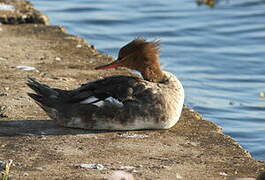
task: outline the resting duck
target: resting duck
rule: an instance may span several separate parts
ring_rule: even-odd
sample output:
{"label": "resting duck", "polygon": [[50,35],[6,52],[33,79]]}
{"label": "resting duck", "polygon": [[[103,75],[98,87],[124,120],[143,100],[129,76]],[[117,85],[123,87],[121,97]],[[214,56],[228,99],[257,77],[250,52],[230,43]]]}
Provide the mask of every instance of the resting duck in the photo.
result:
{"label": "resting duck", "polygon": [[120,67],[124,67],[140,72],[143,78],[128,76],[113,76],[89,82],[74,90],[64,90],[53,88],[38,82],[31,78],[26,84],[37,94],[29,93],[27,94],[58,124],[65,127],[78,128],[96,130],[129,130],[152,129],[167,129],[176,124],[180,117],[184,100],[184,90],[181,83],[173,74],[161,70],[159,60],[159,42],[155,41],[149,42],[143,39],[135,39],[120,49],[118,59],[109,64],[94,68],[100,70]]}

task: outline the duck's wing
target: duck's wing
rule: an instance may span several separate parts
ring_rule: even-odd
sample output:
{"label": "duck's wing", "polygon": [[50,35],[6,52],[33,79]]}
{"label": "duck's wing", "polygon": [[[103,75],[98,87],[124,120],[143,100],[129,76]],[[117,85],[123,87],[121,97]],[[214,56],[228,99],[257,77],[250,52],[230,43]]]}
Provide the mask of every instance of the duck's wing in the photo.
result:
{"label": "duck's wing", "polygon": [[113,98],[121,102],[134,99],[135,94],[140,91],[143,90],[143,86],[141,84],[143,80],[135,77],[127,76],[111,76],[113,77],[108,77],[103,79],[91,82],[84,84],[79,88],[71,92],[71,96],[68,102],[85,102],[85,100],[88,104],[89,102],[93,103],[104,100],[108,98]]}
{"label": "duck's wing", "polygon": [[72,104],[77,103],[90,104],[94,104],[100,101],[102,101],[108,98],[113,98],[123,103],[127,101],[134,100],[137,94],[141,94],[141,93],[145,88],[143,84],[144,80],[135,77],[127,76],[112,76],[84,84],[79,88],[72,90],[68,91],[54,88],[50,88],[49,86],[40,83],[31,78],[28,82],[27,85],[37,93],[35,94],[29,93],[29,96],[33,98],[37,102],[47,106],[56,106],[56,104]]}
{"label": "duck's wing", "polygon": [[[68,91],[49,87],[34,80],[30,79],[27,84],[30,88],[34,90],[35,94],[29,92],[29,96],[34,99],[39,106],[53,119],[59,124],[66,127],[82,128],[87,129],[102,129],[123,130],[140,129],[161,128],[159,124],[157,125],[157,120],[164,121],[166,117],[162,111],[166,109],[163,97],[158,91],[156,83],[150,83],[142,79],[129,76],[113,76],[87,83],[76,89]],[[112,98],[118,100],[121,104],[117,106],[117,102],[108,102],[107,98]],[[104,104],[98,104],[101,100]]]}

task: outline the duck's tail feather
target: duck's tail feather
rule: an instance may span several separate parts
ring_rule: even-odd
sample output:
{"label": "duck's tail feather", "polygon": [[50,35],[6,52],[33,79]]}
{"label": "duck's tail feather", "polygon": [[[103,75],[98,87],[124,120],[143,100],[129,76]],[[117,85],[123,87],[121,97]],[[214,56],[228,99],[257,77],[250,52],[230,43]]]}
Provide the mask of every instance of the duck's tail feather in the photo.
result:
{"label": "duck's tail feather", "polygon": [[46,85],[42,84],[41,84],[33,79],[31,78],[30,77],[27,83],[27,85],[39,95],[46,97],[50,97],[53,96],[54,98],[58,96],[60,94],[55,90]]}
{"label": "duck's tail feather", "polygon": [[30,77],[27,83],[26,83],[30,88],[36,92],[36,94],[32,93],[28,93],[29,96],[53,119],[57,119],[58,113],[58,107],[60,103],[59,96],[60,93],[46,85],[40,83],[31,78]]}
{"label": "duck's tail feather", "polygon": [[40,104],[44,103],[42,101],[42,97],[39,95],[31,93],[27,93],[31,98],[37,102],[42,103]]}
{"label": "duck's tail feather", "polygon": [[60,93],[54,89],[49,87],[49,86],[42,84],[38,82],[31,78],[30,77],[27,83],[27,84],[32,90],[36,92],[36,94],[30,93],[28,93],[29,96],[37,102],[38,102],[39,105],[42,105],[54,108],[58,102],[59,101],[59,97]]}

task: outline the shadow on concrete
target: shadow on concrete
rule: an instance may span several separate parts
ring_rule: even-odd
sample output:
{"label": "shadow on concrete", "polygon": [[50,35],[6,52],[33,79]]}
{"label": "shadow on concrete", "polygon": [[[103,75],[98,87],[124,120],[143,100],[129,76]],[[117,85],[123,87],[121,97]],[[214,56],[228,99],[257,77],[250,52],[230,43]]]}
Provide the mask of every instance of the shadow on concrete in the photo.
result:
{"label": "shadow on concrete", "polygon": [[72,135],[83,134],[96,133],[100,133],[109,132],[107,131],[101,131],[85,130],[79,129],[67,128],[61,127],[55,124],[54,121],[50,120],[10,120],[4,121],[0,121],[0,137],[3,136],[35,136],[62,135]]}

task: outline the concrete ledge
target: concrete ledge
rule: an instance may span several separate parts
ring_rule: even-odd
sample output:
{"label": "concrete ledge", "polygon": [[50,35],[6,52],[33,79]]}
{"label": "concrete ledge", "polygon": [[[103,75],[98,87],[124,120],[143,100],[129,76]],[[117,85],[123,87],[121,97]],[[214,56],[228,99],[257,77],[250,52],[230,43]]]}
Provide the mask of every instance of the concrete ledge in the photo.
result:
{"label": "concrete ledge", "polygon": [[35,9],[34,9],[32,4],[30,2],[17,0],[0,0],[0,23],[5,24],[17,24],[32,23],[45,24],[47,25],[49,21],[47,16],[46,16]]}
{"label": "concrete ledge", "polygon": [[[201,115],[190,109],[184,108],[181,119],[172,129],[161,131],[108,132],[97,132],[63,128],[55,126],[44,113],[26,94],[30,90],[24,85],[28,77],[33,77],[54,87],[69,89],[78,87],[81,83],[101,77],[117,74],[128,74],[128,70],[122,69],[103,71],[94,71],[94,66],[111,61],[113,58],[98,52],[93,46],[88,44],[81,38],[67,34],[60,27],[46,26],[38,24],[26,24],[22,25],[1,25],[0,71],[0,79],[1,83],[0,90],[0,160],[12,159],[15,166],[11,168],[11,174],[14,179],[101,179],[107,176],[115,170],[123,170],[131,172],[138,179],[223,179],[230,177],[256,177],[260,172],[265,170],[265,163],[261,161],[256,161],[236,142],[230,137],[222,133],[221,128],[211,122],[204,120]],[[105,168],[86,169],[79,165],[84,164],[99,164]],[[29,66],[35,68],[29,69],[17,68],[20,66]]]}

